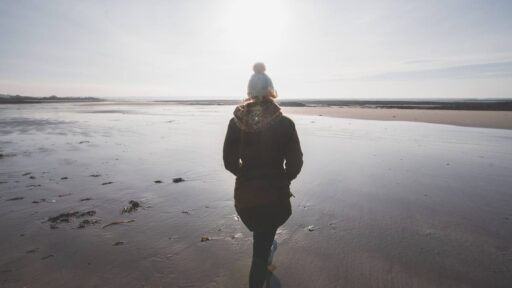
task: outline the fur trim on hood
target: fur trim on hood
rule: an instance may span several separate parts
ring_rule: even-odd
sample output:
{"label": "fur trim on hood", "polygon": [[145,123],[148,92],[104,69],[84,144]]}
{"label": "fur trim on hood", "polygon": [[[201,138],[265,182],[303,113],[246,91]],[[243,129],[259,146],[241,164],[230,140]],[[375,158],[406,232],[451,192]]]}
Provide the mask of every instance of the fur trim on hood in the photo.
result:
{"label": "fur trim on hood", "polygon": [[233,114],[234,114],[235,123],[243,130],[251,132],[262,130],[269,126],[282,117],[281,109],[270,97],[265,97],[263,98],[252,98],[236,107]]}

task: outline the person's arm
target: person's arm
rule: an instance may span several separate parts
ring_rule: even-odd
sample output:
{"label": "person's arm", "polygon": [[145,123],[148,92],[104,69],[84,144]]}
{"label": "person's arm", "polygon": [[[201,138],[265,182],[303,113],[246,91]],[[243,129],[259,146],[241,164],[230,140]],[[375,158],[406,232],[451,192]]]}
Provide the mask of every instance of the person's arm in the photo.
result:
{"label": "person's arm", "polygon": [[286,175],[290,181],[291,181],[297,177],[301,170],[303,165],[303,154],[301,148],[300,143],[296,129],[294,124],[292,121],[292,130],[285,153],[285,169]]}
{"label": "person's arm", "polygon": [[240,157],[239,153],[240,145],[240,141],[241,131],[237,126],[233,119],[229,123],[228,128],[225,139],[223,149],[223,159],[225,168],[233,174],[237,176],[240,169],[240,163],[239,161]]}

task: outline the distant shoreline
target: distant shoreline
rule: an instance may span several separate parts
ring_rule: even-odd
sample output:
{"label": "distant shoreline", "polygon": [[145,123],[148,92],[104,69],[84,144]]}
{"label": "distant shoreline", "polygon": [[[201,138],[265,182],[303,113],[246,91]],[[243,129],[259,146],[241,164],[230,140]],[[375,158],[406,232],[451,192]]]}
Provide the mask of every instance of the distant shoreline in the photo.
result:
{"label": "distant shoreline", "polygon": [[[404,121],[430,123],[472,127],[503,129],[512,129],[512,100],[476,100],[454,101],[387,101],[363,100],[359,101],[353,100],[319,100],[301,101],[296,100],[292,101],[280,101],[279,103],[284,113],[288,114],[320,116],[342,118],[387,121]],[[242,102],[238,100],[164,100],[162,101],[126,101],[91,103],[86,105],[117,106],[147,106],[170,105],[225,106],[234,106]]]}
{"label": "distant shoreline", "polygon": [[[483,111],[512,111],[512,99],[447,99],[449,100],[435,99],[415,100],[409,99],[385,99],[381,100],[359,99],[296,99],[277,99],[276,102],[283,107],[333,107],[379,109],[403,109],[436,110],[460,110]],[[0,104],[25,104],[83,102],[100,102],[127,103],[141,103],[189,105],[238,105],[242,101],[231,99],[183,100],[121,100],[105,99],[94,97],[65,97],[51,96],[41,97],[0,94]]]}
{"label": "distant shoreline", "polygon": [[[411,100],[341,100],[289,100],[277,101],[280,106],[285,107],[335,107],[358,108],[396,109],[410,109],[433,110],[460,110],[483,111],[512,111],[512,99],[498,100],[494,99],[490,100],[419,100],[415,101]],[[171,103],[185,105],[237,105],[242,101],[236,100],[158,100],[152,102],[161,103]]]}
{"label": "distant shoreline", "polygon": [[0,94],[0,104],[33,104],[56,103],[64,103],[87,102],[100,102],[105,100],[99,98],[93,97],[59,97],[54,95],[45,97],[24,96],[18,95],[10,95]]}
{"label": "distant shoreline", "polygon": [[[324,102],[316,101],[283,101],[279,103],[285,114],[307,115],[355,119],[387,121],[404,121],[443,124],[471,127],[506,129],[512,129],[512,111],[510,107],[511,100],[482,101],[475,101],[461,104],[457,101],[442,103],[438,102],[430,107],[432,101],[414,101],[414,108],[409,104],[396,105],[398,101],[380,101],[379,105],[375,105],[376,101],[350,101],[347,106],[327,106],[334,104],[347,104],[347,100],[329,100]],[[83,104],[95,106],[154,106],[163,105],[234,106],[242,102],[235,100],[168,100],[164,101],[124,101]]]}

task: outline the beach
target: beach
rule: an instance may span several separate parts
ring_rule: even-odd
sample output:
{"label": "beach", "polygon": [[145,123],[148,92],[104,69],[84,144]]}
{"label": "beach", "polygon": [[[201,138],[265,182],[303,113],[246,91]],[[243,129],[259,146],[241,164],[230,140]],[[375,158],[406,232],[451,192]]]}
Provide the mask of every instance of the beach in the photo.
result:
{"label": "beach", "polygon": [[[252,236],[236,215],[233,202],[234,177],[223,168],[222,145],[234,105],[182,105],[162,103],[103,102],[99,103],[0,104],[0,228],[2,232],[0,270],[0,287],[246,287],[252,252]],[[277,231],[276,276],[282,287],[509,287],[512,282],[512,178],[512,116],[510,111],[469,111],[319,107],[284,107],[283,112],[295,121],[304,154],[304,169],[292,186],[292,217]],[[122,209],[135,207],[125,214]]]}
{"label": "beach", "polygon": [[472,127],[507,129],[512,129],[512,111],[480,111],[458,110],[414,109],[380,108],[367,108],[339,107],[334,106],[330,107],[285,107],[284,111],[288,113],[306,115],[312,115],[344,118],[374,120],[387,121],[400,121],[419,122],[443,124]]}

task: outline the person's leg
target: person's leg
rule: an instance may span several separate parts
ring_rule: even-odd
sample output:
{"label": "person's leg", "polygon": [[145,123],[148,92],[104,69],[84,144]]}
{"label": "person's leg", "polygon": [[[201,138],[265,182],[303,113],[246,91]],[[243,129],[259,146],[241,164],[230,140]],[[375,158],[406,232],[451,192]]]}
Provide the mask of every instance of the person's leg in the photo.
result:
{"label": "person's leg", "polygon": [[254,231],[253,236],[254,241],[253,246],[253,256],[249,279],[249,288],[260,288],[263,286],[267,272],[267,263],[270,253],[270,249],[274,239],[276,232],[277,228],[269,228],[268,230],[260,231]]}

